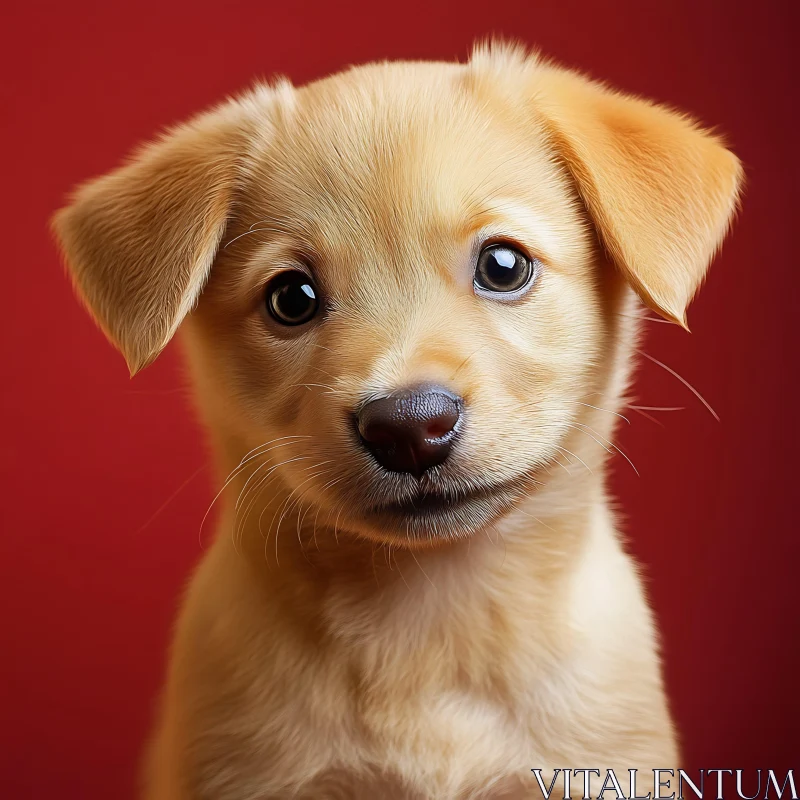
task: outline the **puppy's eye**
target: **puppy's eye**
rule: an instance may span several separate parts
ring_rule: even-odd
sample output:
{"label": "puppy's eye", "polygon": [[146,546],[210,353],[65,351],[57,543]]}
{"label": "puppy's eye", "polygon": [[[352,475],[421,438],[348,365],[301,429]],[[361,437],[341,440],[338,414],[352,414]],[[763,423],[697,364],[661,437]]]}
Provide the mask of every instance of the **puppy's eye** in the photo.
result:
{"label": "puppy's eye", "polygon": [[304,272],[297,270],[290,270],[281,273],[276,276],[267,284],[265,298],[267,309],[272,317],[278,322],[287,326],[295,326],[307,323],[315,316],[319,308],[319,302],[317,290],[310,279]]}
{"label": "puppy's eye", "polygon": [[483,249],[478,259],[474,279],[474,286],[477,294],[514,294],[518,296],[528,289],[533,282],[535,269],[532,261],[524,254],[506,244],[494,244]]}

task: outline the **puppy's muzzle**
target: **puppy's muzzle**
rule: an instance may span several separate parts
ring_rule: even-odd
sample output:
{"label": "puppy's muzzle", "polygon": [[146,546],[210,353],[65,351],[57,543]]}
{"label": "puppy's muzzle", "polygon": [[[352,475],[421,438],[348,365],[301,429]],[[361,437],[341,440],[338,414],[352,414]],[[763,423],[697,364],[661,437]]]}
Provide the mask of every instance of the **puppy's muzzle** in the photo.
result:
{"label": "puppy's muzzle", "polygon": [[427,470],[443,463],[449,456],[452,445],[458,434],[463,402],[461,398],[440,387],[428,386],[399,391],[367,403],[356,413],[356,424],[360,440],[380,465],[391,471],[411,474],[418,478]]}

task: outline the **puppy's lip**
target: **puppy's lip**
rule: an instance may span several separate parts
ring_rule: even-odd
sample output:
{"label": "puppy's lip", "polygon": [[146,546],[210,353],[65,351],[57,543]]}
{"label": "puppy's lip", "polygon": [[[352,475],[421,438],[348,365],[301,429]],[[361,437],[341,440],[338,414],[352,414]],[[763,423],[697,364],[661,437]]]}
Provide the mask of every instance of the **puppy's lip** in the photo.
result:
{"label": "puppy's lip", "polygon": [[412,498],[386,502],[372,506],[369,510],[371,514],[385,516],[394,516],[408,518],[421,518],[466,507],[473,503],[494,499],[506,500],[511,495],[519,491],[517,479],[464,491],[421,490]]}

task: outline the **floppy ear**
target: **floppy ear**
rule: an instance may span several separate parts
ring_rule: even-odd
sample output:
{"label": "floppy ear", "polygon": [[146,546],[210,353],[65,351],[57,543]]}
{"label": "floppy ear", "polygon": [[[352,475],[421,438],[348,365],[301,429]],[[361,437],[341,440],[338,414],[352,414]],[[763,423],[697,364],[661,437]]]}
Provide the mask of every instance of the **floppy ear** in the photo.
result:
{"label": "floppy ear", "polygon": [[166,134],[161,140],[144,148],[125,166],[78,189],[70,205],[56,213],[52,223],[78,292],[108,337],[124,355],[132,375],[148,364],[161,352],[196,301],[206,281],[232,205],[238,174],[237,155],[243,151],[244,124],[240,105],[230,103]]}
{"label": "floppy ear", "polygon": [[725,234],[734,211],[742,178],[742,169],[736,157],[724,147],[720,139],[679,114],[643,100],[615,93],[574,73],[546,67],[539,72],[538,102],[557,150],[569,170],[607,253],[646,305],[668,319],[686,327],[685,312]]}

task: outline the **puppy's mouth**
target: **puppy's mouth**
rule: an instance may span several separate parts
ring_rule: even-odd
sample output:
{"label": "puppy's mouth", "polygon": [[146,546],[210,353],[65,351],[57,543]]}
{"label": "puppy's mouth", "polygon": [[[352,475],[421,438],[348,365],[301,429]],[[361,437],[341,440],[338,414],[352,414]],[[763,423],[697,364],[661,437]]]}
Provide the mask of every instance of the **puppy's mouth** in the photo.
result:
{"label": "puppy's mouth", "polygon": [[407,529],[412,534],[424,529],[429,533],[469,532],[481,528],[503,513],[525,491],[524,480],[514,480],[472,489],[462,489],[420,488],[411,496],[396,500],[389,500],[369,506],[366,515],[371,521]]}
{"label": "puppy's mouth", "polygon": [[371,507],[373,512],[385,514],[396,514],[404,516],[417,516],[421,517],[453,510],[478,502],[486,500],[492,493],[492,489],[481,489],[473,491],[451,494],[424,492],[420,492],[416,497]]}

